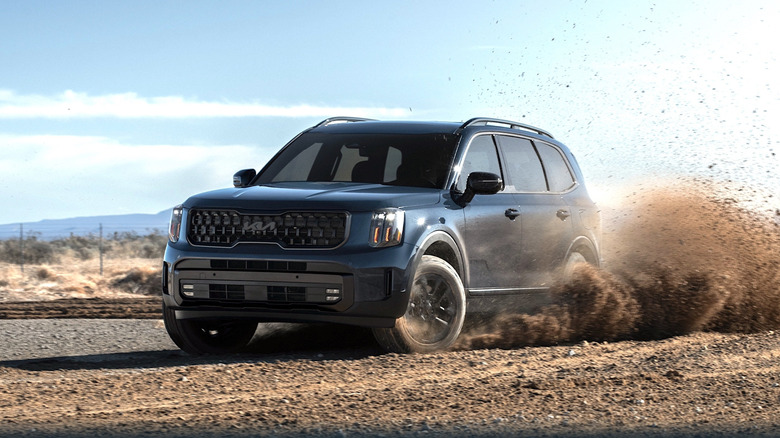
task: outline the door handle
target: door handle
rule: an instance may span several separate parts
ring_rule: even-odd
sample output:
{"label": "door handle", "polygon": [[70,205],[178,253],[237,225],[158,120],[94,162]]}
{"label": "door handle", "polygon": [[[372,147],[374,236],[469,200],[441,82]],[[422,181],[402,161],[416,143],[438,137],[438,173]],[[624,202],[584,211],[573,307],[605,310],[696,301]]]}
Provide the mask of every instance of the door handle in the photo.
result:
{"label": "door handle", "polygon": [[505,216],[512,220],[516,218],[520,215],[520,211],[514,208],[510,208],[505,211]]}
{"label": "door handle", "polygon": [[564,221],[571,215],[568,210],[562,209],[561,209],[557,211],[556,216],[563,221]]}

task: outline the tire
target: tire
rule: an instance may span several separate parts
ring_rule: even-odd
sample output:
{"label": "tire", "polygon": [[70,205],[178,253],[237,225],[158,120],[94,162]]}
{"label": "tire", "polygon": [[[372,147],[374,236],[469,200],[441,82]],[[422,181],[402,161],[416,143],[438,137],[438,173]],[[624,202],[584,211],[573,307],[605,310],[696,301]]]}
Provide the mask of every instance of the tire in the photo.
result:
{"label": "tire", "polygon": [[443,350],[451,346],[460,334],[465,317],[466,304],[465,291],[459,276],[452,266],[440,258],[424,254],[415,273],[406,313],[398,318],[393,328],[376,328],[372,330],[377,342],[388,351],[397,353],[430,352]]}
{"label": "tire", "polygon": [[165,327],[170,337],[179,348],[192,355],[215,354],[228,354],[242,352],[252,339],[257,328],[257,323],[241,321],[177,320],[175,316],[175,312],[163,304],[163,312]]}
{"label": "tire", "polygon": [[563,282],[568,282],[572,279],[574,271],[577,265],[582,264],[589,264],[588,260],[581,252],[574,250],[576,251],[571,252],[566,261],[563,267],[562,278]]}

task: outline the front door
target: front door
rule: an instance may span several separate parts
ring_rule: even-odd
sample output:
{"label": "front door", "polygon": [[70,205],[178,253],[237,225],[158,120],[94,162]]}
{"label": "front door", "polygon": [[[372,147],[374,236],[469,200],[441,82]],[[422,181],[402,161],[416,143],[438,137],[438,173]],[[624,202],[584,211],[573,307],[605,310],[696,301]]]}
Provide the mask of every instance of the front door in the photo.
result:
{"label": "front door", "polygon": [[[522,283],[517,267],[518,246],[521,240],[522,221],[518,218],[517,204],[513,194],[502,190],[492,195],[477,195],[464,207],[465,231],[465,251],[469,268],[468,290],[472,294],[481,294],[502,293],[516,287]],[[476,171],[493,173],[502,175],[495,143],[491,134],[474,137],[467,151],[458,185],[458,190],[465,191],[467,175]]]}

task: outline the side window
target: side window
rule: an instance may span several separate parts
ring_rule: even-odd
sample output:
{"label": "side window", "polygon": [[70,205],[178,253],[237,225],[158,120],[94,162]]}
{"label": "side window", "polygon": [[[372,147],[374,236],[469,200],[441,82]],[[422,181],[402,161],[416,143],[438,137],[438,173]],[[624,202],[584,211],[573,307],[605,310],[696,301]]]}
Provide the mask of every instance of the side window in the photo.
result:
{"label": "side window", "polygon": [[545,168],[550,191],[555,192],[561,192],[570,188],[573,184],[574,180],[564,158],[557,149],[549,145],[537,141],[536,146]]}
{"label": "side window", "polygon": [[465,158],[456,188],[461,192],[465,191],[468,175],[473,172],[490,172],[501,176],[502,174],[495,145],[491,135],[482,135],[474,138],[470,145]]}
{"label": "side window", "polygon": [[509,178],[512,184],[511,190],[514,192],[543,192],[547,191],[547,186],[543,169],[533,145],[529,140],[517,137],[507,136],[497,136],[500,145],[506,160],[505,167]]}

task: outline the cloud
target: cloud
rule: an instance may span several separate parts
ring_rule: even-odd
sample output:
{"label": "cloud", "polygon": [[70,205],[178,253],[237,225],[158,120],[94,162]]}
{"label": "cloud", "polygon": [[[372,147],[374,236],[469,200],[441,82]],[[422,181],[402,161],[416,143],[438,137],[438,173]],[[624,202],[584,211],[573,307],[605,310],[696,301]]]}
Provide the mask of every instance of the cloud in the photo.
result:
{"label": "cloud", "polygon": [[268,105],[257,102],[203,101],[174,96],[143,97],[133,92],[95,96],[70,90],[53,96],[35,95],[20,95],[11,90],[0,89],[0,119],[64,118],[196,118],[247,117],[328,117],[334,114],[348,114],[357,116],[378,118],[403,117],[408,115],[408,108],[323,106],[306,104],[283,106]]}
{"label": "cloud", "polygon": [[0,223],[24,222],[52,218],[128,213],[155,213],[181,202],[189,196],[199,192],[232,186],[232,176],[235,171],[248,167],[261,168],[275,151],[264,147],[237,145],[128,145],[109,138],[94,136],[39,135],[22,136],[0,134],[0,190],[5,196],[0,205]]}

